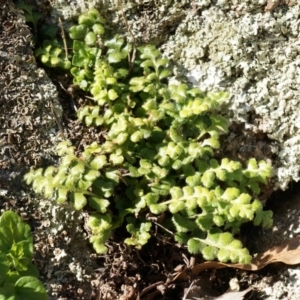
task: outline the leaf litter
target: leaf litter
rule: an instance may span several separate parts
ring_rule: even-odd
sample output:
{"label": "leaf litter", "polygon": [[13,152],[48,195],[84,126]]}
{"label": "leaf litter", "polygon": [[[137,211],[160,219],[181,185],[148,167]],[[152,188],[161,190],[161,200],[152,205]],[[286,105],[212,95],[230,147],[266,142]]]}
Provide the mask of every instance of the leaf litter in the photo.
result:
{"label": "leaf litter", "polygon": [[[250,264],[237,264],[223,263],[216,261],[209,261],[202,263],[196,264],[174,274],[173,279],[165,284],[170,284],[177,280],[189,280],[191,271],[193,275],[197,275],[206,270],[211,269],[236,268],[248,271],[257,271],[270,264],[281,262],[288,265],[295,265],[300,263],[300,235],[295,237],[284,242],[278,246],[275,246],[264,252],[254,255],[254,256]],[[208,282],[203,277],[202,279],[194,280],[191,284],[189,288],[185,290],[182,300],[193,300],[208,299],[206,298],[199,298],[199,295],[208,297],[212,300],[228,300],[232,299],[239,300],[243,300],[245,295],[253,289],[252,285],[243,291],[240,291],[238,286],[235,291],[231,289],[222,295],[217,297],[213,297],[213,292],[208,287]]]}

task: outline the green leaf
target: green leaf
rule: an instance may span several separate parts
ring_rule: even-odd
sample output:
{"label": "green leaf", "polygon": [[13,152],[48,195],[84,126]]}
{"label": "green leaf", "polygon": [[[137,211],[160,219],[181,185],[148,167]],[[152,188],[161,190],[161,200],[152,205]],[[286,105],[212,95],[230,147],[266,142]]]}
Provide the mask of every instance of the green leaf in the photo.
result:
{"label": "green leaf", "polygon": [[107,208],[109,205],[109,201],[105,199],[100,198],[95,196],[92,196],[88,198],[89,205],[95,209],[99,212],[102,213],[106,213],[107,209]]}
{"label": "green leaf", "polygon": [[22,300],[25,299],[44,300],[48,299],[45,288],[44,287],[42,283],[36,278],[29,276],[25,276],[23,277],[22,277],[15,283],[16,299]]}
{"label": "green leaf", "polygon": [[163,204],[153,204],[149,205],[149,210],[150,208],[151,213],[158,215],[162,213],[167,210],[167,205],[166,205],[162,203]]}
{"label": "green leaf", "polygon": [[155,61],[157,57],[161,55],[159,51],[159,49],[158,51],[154,45],[145,45],[147,46],[142,46],[137,49],[141,52],[141,58],[144,59],[152,59],[150,60]]}
{"label": "green leaf", "polygon": [[92,236],[90,237],[90,241],[93,245],[94,249],[95,249],[96,253],[102,255],[107,253],[108,249],[104,244],[103,239],[103,238],[100,234],[100,238],[99,236]]}
{"label": "green leaf", "polygon": [[185,208],[185,204],[184,201],[172,201],[169,205],[169,211],[173,214],[174,214],[184,209]]}
{"label": "green leaf", "polygon": [[24,240],[13,244],[9,254],[7,254],[7,256],[11,262],[13,266],[18,272],[27,270],[27,267],[30,262],[32,258],[33,252],[32,240]]}
{"label": "green leaf", "polygon": [[42,15],[40,12],[33,10],[34,6],[26,3],[22,1],[18,1],[16,4],[16,6],[20,9],[24,11],[24,14],[26,22],[32,23],[34,27],[35,31],[37,31],[37,23],[42,16]]}
{"label": "green leaf", "polygon": [[100,176],[100,172],[96,170],[92,169],[90,170],[86,173],[84,175],[84,179],[90,182],[93,182],[96,178]]}
{"label": "green leaf", "polygon": [[138,92],[144,89],[145,78],[143,76],[141,77],[135,77],[131,78],[129,82],[130,86],[129,90],[130,89],[133,92]]}
{"label": "green leaf", "polygon": [[203,175],[201,179],[201,181],[205,187],[210,188],[214,186],[215,182],[215,173],[211,171],[206,171]]}
{"label": "green leaf", "polygon": [[121,155],[117,155],[113,153],[113,154],[110,155],[109,161],[115,166],[121,165],[124,161],[124,157]]}
{"label": "green leaf", "polygon": [[202,251],[201,250],[204,259],[210,261],[215,259],[218,253],[218,249],[215,247],[211,246],[207,246],[203,248]]}
{"label": "green leaf", "polygon": [[115,51],[111,51],[113,52],[108,53],[108,62],[112,64],[114,63],[118,63],[123,60],[126,56],[126,54],[124,58],[124,54],[123,52]]}
{"label": "green leaf", "polygon": [[176,228],[176,231],[180,233],[185,233],[194,230],[197,226],[194,220],[192,220],[182,216],[180,213],[175,213],[172,218],[172,221]]}
{"label": "green leaf", "polygon": [[141,247],[147,243],[151,236],[149,233],[150,230],[152,225],[150,222],[147,222],[141,223],[139,228],[136,228],[134,224],[134,219],[132,218],[127,218],[127,222],[128,224],[126,227],[127,231],[131,234],[131,238],[126,238],[124,242],[129,245],[133,245],[139,249],[141,249]]}
{"label": "green leaf", "polygon": [[108,98],[113,101],[117,99],[118,97],[118,95],[114,89],[109,89],[108,92]]}
{"label": "green leaf", "polygon": [[88,27],[85,25],[76,25],[78,26],[74,26],[70,27],[69,32],[70,38],[74,40],[83,40],[85,37],[88,31]]}
{"label": "green leaf", "polygon": [[109,212],[105,214],[92,214],[89,218],[87,224],[91,229],[93,234],[97,235],[98,234],[100,233],[108,230],[111,229],[112,225],[112,218]]}
{"label": "green leaf", "polygon": [[55,197],[58,204],[63,204],[67,199],[68,194],[69,190],[67,189],[61,188],[56,190],[56,194]]}
{"label": "green leaf", "polygon": [[224,193],[223,192],[222,199],[223,199],[229,202],[233,200],[238,198],[240,194],[240,190],[237,188],[227,188]]}
{"label": "green leaf", "polygon": [[31,230],[29,226],[23,222],[21,218],[15,213],[11,211],[7,211],[2,214],[0,221],[0,251],[7,254],[15,243],[21,242],[25,240],[26,241],[32,242]]}
{"label": "green leaf", "polygon": [[[69,171],[71,175],[76,176],[74,177],[78,178],[83,174],[85,170],[85,166],[83,162],[77,162],[70,167],[70,171]],[[63,164],[65,165],[66,163],[64,162]],[[67,157],[66,155],[65,159]]]}
{"label": "green leaf", "polygon": [[96,45],[97,39],[96,34],[93,32],[88,32],[87,35],[86,35],[84,40],[85,42],[88,46],[92,46]]}
{"label": "green leaf", "polygon": [[85,14],[78,16],[78,24],[88,26],[86,27],[90,27],[95,23],[95,19],[92,16]]}
{"label": "green leaf", "polygon": [[213,217],[210,215],[205,214],[203,213],[196,219],[196,223],[201,230],[204,231],[210,230],[213,226],[214,222],[213,221]]}
{"label": "green leaf", "polygon": [[94,24],[92,27],[93,32],[97,35],[103,35],[105,32],[105,28],[100,24]]}
{"label": "green leaf", "polygon": [[136,143],[143,139],[143,135],[141,131],[137,131],[135,132],[130,136],[130,140],[135,143]]}
{"label": "green leaf", "polygon": [[57,153],[59,156],[63,156],[68,154],[69,155],[74,155],[74,147],[72,147],[70,146],[70,142],[68,141],[62,141],[64,142],[60,142],[57,146]]}
{"label": "green leaf", "polygon": [[241,263],[246,264],[251,261],[251,257],[247,249],[242,247],[242,245],[240,241],[234,239],[230,233],[226,232],[223,233],[218,230],[209,231],[206,239],[202,239],[195,237],[188,241],[188,248],[190,252],[195,254],[202,253],[204,258],[208,260],[213,260],[218,257],[222,262],[232,261],[234,263],[238,262]]}
{"label": "green leaf", "polygon": [[163,69],[159,74],[159,78],[160,80],[168,77],[172,74],[169,70],[165,69]]}
{"label": "green leaf", "polygon": [[149,59],[144,61],[139,65],[143,68],[155,67],[154,66],[154,64],[152,60]]}
{"label": "green leaf", "polygon": [[[0,286],[2,286],[2,285],[6,278],[5,279],[5,274],[9,273],[9,264],[5,253],[2,253],[2,249],[1,248],[0,257],[0,275],[1,273],[0,280]],[[1,292],[0,294],[1,296]]]}
{"label": "green leaf", "polygon": [[83,193],[73,193],[75,192],[71,193],[71,200],[73,203],[74,207],[76,210],[80,210],[87,204],[87,200]]}
{"label": "green leaf", "polygon": [[[201,181],[203,184],[203,178],[199,172],[196,172],[194,175],[186,177],[186,183],[191,187],[197,186],[201,184]],[[203,185],[206,186],[208,185],[205,185],[210,183],[208,181],[207,183]]]}
{"label": "green leaf", "polygon": [[204,244],[200,239],[192,238],[190,239],[189,239],[187,244],[188,250],[189,252],[193,254],[197,254],[201,253],[205,246],[205,242]]}
{"label": "green leaf", "polygon": [[105,155],[97,155],[99,156],[95,156],[89,163],[90,167],[95,170],[97,170],[101,169],[107,164],[107,160]]}

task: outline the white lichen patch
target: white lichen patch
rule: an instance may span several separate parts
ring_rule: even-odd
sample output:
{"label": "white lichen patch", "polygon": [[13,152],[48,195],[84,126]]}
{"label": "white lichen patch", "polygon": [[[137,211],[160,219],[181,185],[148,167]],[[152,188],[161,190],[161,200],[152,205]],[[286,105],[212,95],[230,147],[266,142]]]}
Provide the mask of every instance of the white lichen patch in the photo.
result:
{"label": "white lichen patch", "polygon": [[[285,2],[274,10],[265,12],[266,1],[218,1],[216,5],[202,6],[198,15],[189,15],[181,24],[174,35],[161,47],[165,55],[178,62],[182,69],[188,70],[187,75],[191,82],[198,86],[203,90],[226,90],[232,95],[229,104],[230,110],[228,114],[232,121],[244,123],[246,128],[267,133],[268,137],[278,142],[279,146],[278,158],[274,163],[276,175],[275,179],[277,187],[285,189],[290,181],[300,179],[300,113],[298,109],[300,92],[299,84],[300,80],[300,45],[298,38],[300,31],[300,4],[289,6]],[[255,122],[248,117],[250,112],[254,113],[258,118]]]}

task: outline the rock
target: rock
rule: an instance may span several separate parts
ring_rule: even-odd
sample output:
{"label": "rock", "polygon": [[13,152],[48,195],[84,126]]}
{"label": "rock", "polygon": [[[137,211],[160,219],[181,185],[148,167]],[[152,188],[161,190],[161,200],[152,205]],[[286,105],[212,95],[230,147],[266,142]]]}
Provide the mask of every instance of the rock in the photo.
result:
{"label": "rock", "polygon": [[62,113],[62,109],[58,101],[58,96],[56,88],[48,77],[43,69],[37,67],[32,49],[32,35],[28,27],[20,10],[16,9],[13,3],[9,0],[1,6],[0,23],[0,108],[0,189],[7,189],[11,186],[10,191],[20,192],[20,182],[22,178],[22,174],[32,166],[40,166],[43,161],[51,159],[50,154],[58,138],[56,132],[56,124],[53,109],[59,119]]}

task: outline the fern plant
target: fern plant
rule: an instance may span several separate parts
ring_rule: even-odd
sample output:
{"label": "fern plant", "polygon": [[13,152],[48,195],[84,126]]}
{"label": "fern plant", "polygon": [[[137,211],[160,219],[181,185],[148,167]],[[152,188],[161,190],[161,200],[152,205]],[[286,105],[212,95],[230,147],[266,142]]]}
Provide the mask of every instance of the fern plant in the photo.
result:
{"label": "fern plant", "polygon": [[[74,41],[71,73],[74,77],[74,82],[93,95],[94,104],[83,107],[78,111],[78,118],[88,126],[97,127],[102,133],[103,143],[92,142],[78,157],[74,152],[74,148],[67,142],[63,142],[58,145],[58,154],[61,158],[59,167],[51,166],[45,169],[32,170],[24,176],[27,184],[32,184],[33,190],[60,203],[71,203],[77,211],[88,205],[95,212],[89,217],[88,225],[93,233],[90,239],[97,253],[105,253],[108,248],[104,245],[116,229],[124,224],[129,234],[124,243],[141,248],[151,237],[152,224],[147,214],[166,215],[162,225],[173,231],[175,240],[186,246],[191,253],[201,253],[205,259],[246,263],[250,261],[250,254],[234,236],[239,230],[243,223],[251,221],[256,225],[272,226],[272,212],[263,210],[262,204],[258,198],[262,187],[271,175],[271,166],[264,161],[258,162],[251,158],[246,165],[224,158],[219,162],[214,155],[215,151],[220,148],[220,134],[227,132],[229,123],[219,112],[228,97],[228,93],[203,93],[199,89],[189,87],[186,83],[170,84],[169,79],[173,75],[168,67],[169,61],[152,45],[141,46],[136,50],[119,36],[108,37],[104,35],[104,22],[97,11],[93,10],[79,18],[79,25],[70,28],[70,36]],[[135,51],[135,61],[130,59]],[[97,24],[98,32],[94,32]]]}

